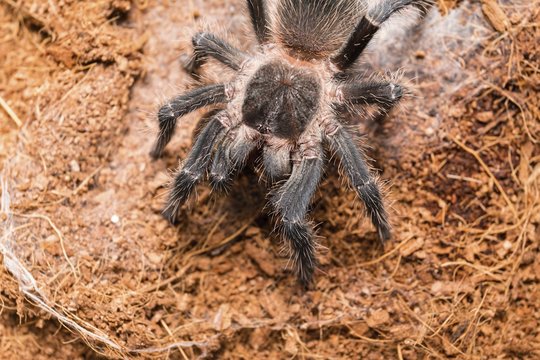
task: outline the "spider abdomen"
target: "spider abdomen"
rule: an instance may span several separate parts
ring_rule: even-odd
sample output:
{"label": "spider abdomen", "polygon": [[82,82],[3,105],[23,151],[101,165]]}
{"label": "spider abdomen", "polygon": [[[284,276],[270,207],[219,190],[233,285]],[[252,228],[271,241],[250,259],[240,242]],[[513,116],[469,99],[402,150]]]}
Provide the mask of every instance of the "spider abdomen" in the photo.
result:
{"label": "spider abdomen", "polygon": [[289,53],[299,56],[305,59],[319,59],[324,58],[339,49],[356,23],[357,19],[363,12],[362,2],[355,0],[332,0],[328,1],[298,0],[279,0],[276,6],[276,15],[271,25],[272,32],[275,37]]}
{"label": "spider abdomen", "polygon": [[307,70],[295,68],[280,62],[271,62],[260,67],[253,76],[247,86],[242,109],[243,120],[245,124],[263,134],[273,135],[279,138],[298,139],[318,111],[321,93],[321,84],[319,79]]}

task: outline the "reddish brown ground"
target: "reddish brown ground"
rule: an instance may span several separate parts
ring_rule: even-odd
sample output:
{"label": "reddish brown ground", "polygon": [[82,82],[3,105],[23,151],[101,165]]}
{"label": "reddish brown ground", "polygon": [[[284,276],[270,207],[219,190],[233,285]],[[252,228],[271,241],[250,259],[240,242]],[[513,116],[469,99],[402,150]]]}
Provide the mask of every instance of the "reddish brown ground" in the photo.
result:
{"label": "reddish brown ground", "polygon": [[[400,27],[387,28],[373,45],[364,65],[379,71],[400,69],[415,93],[379,129],[363,125],[372,158],[387,186],[395,238],[383,250],[353,193],[343,185],[331,163],[314,202],[311,217],[318,225],[321,264],[313,289],[303,292],[296,284],[264,206],[267,189],[250,170],[240,176],[228,197],[213,196],[203,185],[175,228],[160,216],[168,173],[189,150],[192,130],[201,112],[183,119],[164,159],[152,163],[147,155],[154,138],[156,107],[165,99],[196,85],[181,71],[179,58],[190,54],[189,37],[201,27],[222,34],[247,51],[254,46],[241,0],[188,0],[159,4],[152,1],[106,0],[82,2],[50,0],[0,0],[0,96],[14,112],[0,109],[0,169],[11,194],[11,213],[1,213],[3,265],[0,275],[0,359],[47,359],[97,358],[99,353],[114,357],[194,358],[201,354],[216,358],[531,359],[540,358],[540,225],[539,20],[539,1],[481,2],[440,1],[440,14],[431,14],[424,25],[404,32]],[[209,65],[207,82],[232,75],[215,64]],[[36,287],[14,271],[15,256],[36,280]],[[64,328],[52,312],[82,329]],[[36,305],[40,298],[49,311]]]}

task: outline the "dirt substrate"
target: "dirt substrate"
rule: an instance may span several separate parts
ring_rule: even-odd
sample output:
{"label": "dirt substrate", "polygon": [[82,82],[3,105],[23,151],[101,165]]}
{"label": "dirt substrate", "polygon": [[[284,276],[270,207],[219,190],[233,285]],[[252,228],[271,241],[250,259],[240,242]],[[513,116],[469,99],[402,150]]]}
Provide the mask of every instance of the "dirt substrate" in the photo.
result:
{"label": "dirt substrate", "polygon": [[[195,200],[183,210],[179,226],[171,227],[160,215],[169,174],[190,149],[193,128],[203,111],[183,118],[163,160],[152,162],[148,155],[156,131],[155,111],[163,100],[197,85],[182,72],[179,60],[190,55],[189,37],[199,29],[211,29],[249,52],[255,46],[242,0],[187,0],[172,2],[113,0],[88,1],[0,0],[0,165],[2,185],[0,299],[0,359],[91,359],[102,355],[121,358],[151,357],[181,359],[203,356],[229,358],[500,359],[536,359],[540,357],[540,173],[539,70],[540,1],[441,2],[421,26],[413,26],[410,13],[384,29],[359,67],[379,72],[401,70],[401,77],[412,93],[382,126],[363,121],[359,126],[381,178],[385,180],[395,238],[383,249],[368,221],[362,215],[362,205],[337,175],[337,165],[330,163],[309,217],[318,225],[320,266],[313,288],[304,292],[296,283],[265,205],[267,189],[251,169],[240,175],[228,196],[218,196],[202,185]],[[206,69],[205,83],[232,76],[213,62]]]}

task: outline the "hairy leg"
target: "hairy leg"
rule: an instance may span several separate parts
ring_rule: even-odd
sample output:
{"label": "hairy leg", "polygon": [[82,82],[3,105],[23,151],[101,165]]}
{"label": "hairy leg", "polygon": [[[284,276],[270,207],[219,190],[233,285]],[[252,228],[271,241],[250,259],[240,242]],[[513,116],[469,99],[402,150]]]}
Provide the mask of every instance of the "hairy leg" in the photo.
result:
{"label": "hairy leg", "polygon": [[396,83],[381,81],[379,82],[373,81],[371,82],[367,82],[345,85],[340,88],[342,95],[343,101],[358,104],[377,105],[389,109],[393,107],[403,96],[403,87]]}
{"label": "hairy leg", "polygon": [[381,81],[371,81],[352,84],[347,84],[340,87],[341,96],[340,103],[335,104],[334,109],[343,109],[342,104],[363,105],[372,105],[376,107],[378,111],[376,118],[378,120],[382,120],[399,102],[402,99],[404,91],[403,87],[397,83]]}
{"label": "hairy leg", "polygon": [[290,248],[295,269],[299,282],[306,287],[311,283],[314,271],[317,265],[316,252],[316,245],[313,239],[313,229],[310,223],[305,219],[311,199],[317,187],[323,171],[322,146],[317,149],[321,154],[321,158],[308,157],[304,157],[298,162],[293,165],[292,173],[287,181],[273,195],[271,200],[281,221],[281,231]]}
{"label": "hairy leg", "polygon": [[159,129],[158,137],[150,154],[155,160],[162,155],[163,150],[173,136],[178,118],[203,107],[210,105],[223,103],[227,102],[227,96],[225,90],[225,86],[221,84],[198,88],[186,94],[176,97],[161,107],[158,113]]}
{"label": "hairy leg", "polygon": [[186,71],[193,76],[197,76],[201,66],[208,60],[208,57],[212,57],[234,70],[238,71],[242,63],[248,58],[247,54],[239,50],[211,33],[202,32],[197,34],[192,38],[192,42],[194,49],[194,54],[185,66]]}
{"label": "hairy leg", "polygon": [[260,44],[264,44],[268,42],[270,34],[268,28],[268,22],[265,5],[265,0],[247,0],[247,3],[253,27],[258,40]]}
{"label": "hairy leg", "polygon": [[235,170],[234,166],[232,162],[229,157],[229,151],[230,141],[227,139],[225,137],[217,147],[212,161],[211,168],[209,176],[210,184],[214,190],[222,192],[228,190],[231,180],[233,174]]}
{"label": "hairy leg", "polygon": [[365,8],[362,0],[326,0],[322,1],[306,0],[280,0],[274,2],[271,27],[273,40],[293,56],[305,59],[326,58],[334,53],[342,45],[344,36]]}
{"label": "hairy leg", "polygon": [[213,118],[209,122],[199,135],[191,151],[182,167],[176,175],[163,214],[171,223],[174,223],[179,209],[189,197],[197,183],[202,179],[205,174],[209,164],[214,146],[224,134],[226,129],[220,120],[220,116],[227,116],[220,113]]}
{"label": "hairy leg", "polygon": [[352,66],[361,54],[382,25],[390,16],[408,6],[412,5],[416,7],[420,7],[424,4],[429,4],[432,0],[382,0],[373,2],[374,6],[370,7],[366,15],[361,18],[347,41],[337,54],[332,58],[332,62],[341,70],[345,70]]}
{"label": "hairy leg", "polygon": [[210,173],[210,182],[213,188],[220,191],[226,190],[232,179],[235,172],[241,170],[245,164],[249,156],[257,147],[259,143],[258,137],[254,135],[252,130],[241,124],[240,126],[232,130],[230,134],[227,134],[217,148],[212,163]]}
{"label": "hairy leg", "polygon": [[192,133],[192,142],[194,143],[199,135],[204,129],[209,122],[216,114],[220,113],[223,109],[216,108],[210,110],[201,116],[202,117],[198,120]]}
{"label": "hairy leg", "polygon": [[328,139],[333,149],[339,157],[352,185],[365,205],[367,213],[378,232],[381,241],[385,241],[389,239],[391,234],[383,199],[378,185],[376,181],[371,175],[365,158],[359,150],[350,134],[342,127],[338,126],[332,134],[328,135]]}

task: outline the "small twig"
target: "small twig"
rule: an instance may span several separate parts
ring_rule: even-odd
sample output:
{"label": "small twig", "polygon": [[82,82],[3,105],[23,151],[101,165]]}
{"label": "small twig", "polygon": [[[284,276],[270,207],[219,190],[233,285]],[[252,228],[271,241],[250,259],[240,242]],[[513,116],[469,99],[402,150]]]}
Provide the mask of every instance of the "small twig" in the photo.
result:
{"label": "small twig", "polygon": [[449,135],[447,136],[461,148],[465,151],[473,156],[481,166],[486,173],[494,182],[507,204],[510,208],[516,219],[519,217],[517,211],[500,183],[480,156],[477,151],[465,145],[465,144]]}
{"label": "small twig", "polygon": [[191,266],[191,264],[187,264],[187,265],[178,270],[175,275],[167,279],[160,283],[151,285],[138,290],[139,292],[144,293],[155,291],[169,284],[170,284],[184,276],[187,271]]}
{"label": "small twig", "polygon": [[[177,341],[170,329],[163,319],[161,319],[160,322],[165,329],[166,331],[172,339],[176,342],[178,342]],[[189,360],[187,356],[181,346],[178,346],[177,348],[180,352],[184,359],[185,360]]]}
{"label": "small twig", "polygon": [[24,17],[29,18],[35,23],[40,26],[44,28],[50,33],[52,33],[51,27],[49,26],[45,20],[36,14],[26,9],[19,3],[17,3],[11,0],[2,0],[0,1],[8,5],[12,8],[17,12],[21,12]]}
{"label": "small twig", "polygon": [[390,251],[384,254],[380,257],[376,259],[369,261],[357,264],[358,267],[361,267],[373,265],[378,263],[392,255],[392,254],[396,252],[415,236],[410,236],[404,240],[394,248]]}
{"label": "small twig", "polygon": [[[86,177],[83,180],[70,194],[52,191],[51,193],[63,197],[58,200],[55,201],[55,203],[60,203],[67,199],[68,199],[76,195],[88,184],[91,179],[103,169],[104,165],[103,163],[102,165],[98,166],[95,170]],[[108,150],[105,157],[108,157],[109,153],[109,151]]]}
{"label": "small twig", "polygon": [[97,168],[81,182],[79,186],[74,190],[70,196],[74,196],[78,194],[78,193],[90,180],[91,179],[105,166],[102,164]]}
{"label": "small twig", "polygon": [[465,181],[480,184],[482,184],[482,181],[475,179],[471,177],[462,176],[451,174],[447,174],[447,176],[449,179]]}
{"label": "small twig", "polygon": [[203,244],[207,244],[210,240],[223,220],[226,218],[226,214],[223,214],[215,223],[214,225],[208,234]]}
{"label": "small twig", "polygon": [[253,221],[256,218],[252,218],[247,222],[239,229],[234,233],[228,237],[224,239],[218,244],[214,246],[212,246],[206,247],[190,253],[188,255],[191,257],[203,254],[219,248],[231,242],[241,235]]}
{"label": "small twig", "polygon": [[484,83],[490,88],[498,92],[511,102],[516,106],[517,106],[520,112],[525,130],[530,140],[534,143],[538,143],[540,141],[532,135],[528,126],[527,121],[527,117],[525,116],[526,112],[525,111],[525,107],[509,92],[496,85],[486,81]]}
{"label": "small twig", "polygon": [[[437,334],[437,333],[427,322],[423,320],[421,316],[412,310],[404,300],[400,297],[399,296],[400,303],[402,307],[403,308],[415,319],[420,323],[433,334]],[[448,342],[451,347],[462,355],[466,355],[463,352],[452,343]],[[442,341],[446,340],[445,339],[442,334],[438,334],[437,337]]]}
{"label": "small twig", "polygon": [[0,96],[0,105],[6,112],[9,116],[15,123],[19,128],[22,127],[23,124],[19,117],[17,115],[11,108],[4,99]]}
{"label": "small twig", "polygon": [[398,270],[401,264],[402,256],[400,253],[397,260],[397,263],[392,273],[389,278],[392,279],[394,277]]}
{"label": "small twig", "polygon": [[62,234],[55,224],[54,224],[50,218],[44,215],[38,214],[32,214],[28,215],[24,214],[15,214],[16,213],[12,214],[14,215],[26,218],[34,218],[41,219],[47,221],[59,238],[60,243],[63,254],[66,260],[71,268],[74,275],[77,280],[78,278],[77,272],[75,267],[69,258],[66,251],[64,244],[64,239]]}
{"label": "small twig", "polygon": [[366,337],[355,332],[350,325],[345,325],[348,329],[350,334],[354,337],[367,342],[369,343],[378,344],[385,344],[392,343],[392,340],[373,339],[373,338]]}
{"label": "small twig", "polygon": [[[443,268],[453,266],[464,266],[472,268],[491,278],[495,281],[502,282],[502,281],[501,277],[496,274],[493,273],[490,268],[487,268],[484,266],[473,264],[466,261],[449,261],[451,262],[446,262],[439,265]],[[498,270],[498,268],[494,268],[494,270]],[[503,266],[499,266],[499,268],[501,267]]]}
{"label": "small twig", "polygon": [[401,346],[401,344],[398,344],[397,347],[397,351],[398,359],[400,360],[404,360],[402,353]]}
{"label": "small twig", "polygon": [[490,287],[487,287],[481,300],[480,303],[476,309],[475,308],[474,314],[472,319],[469,323],[466,330],[462,335],[460,338],[463,340],[470,337],[472,339],[471,340],[469,348],[469,354],[472,349],[474,338],[474,336],[470,336],[469,334],[476,322],[476,326],[478,326],[477,321],[478,319],[479,321],[479,313],[484,303],[488,293],[489,293]]}

